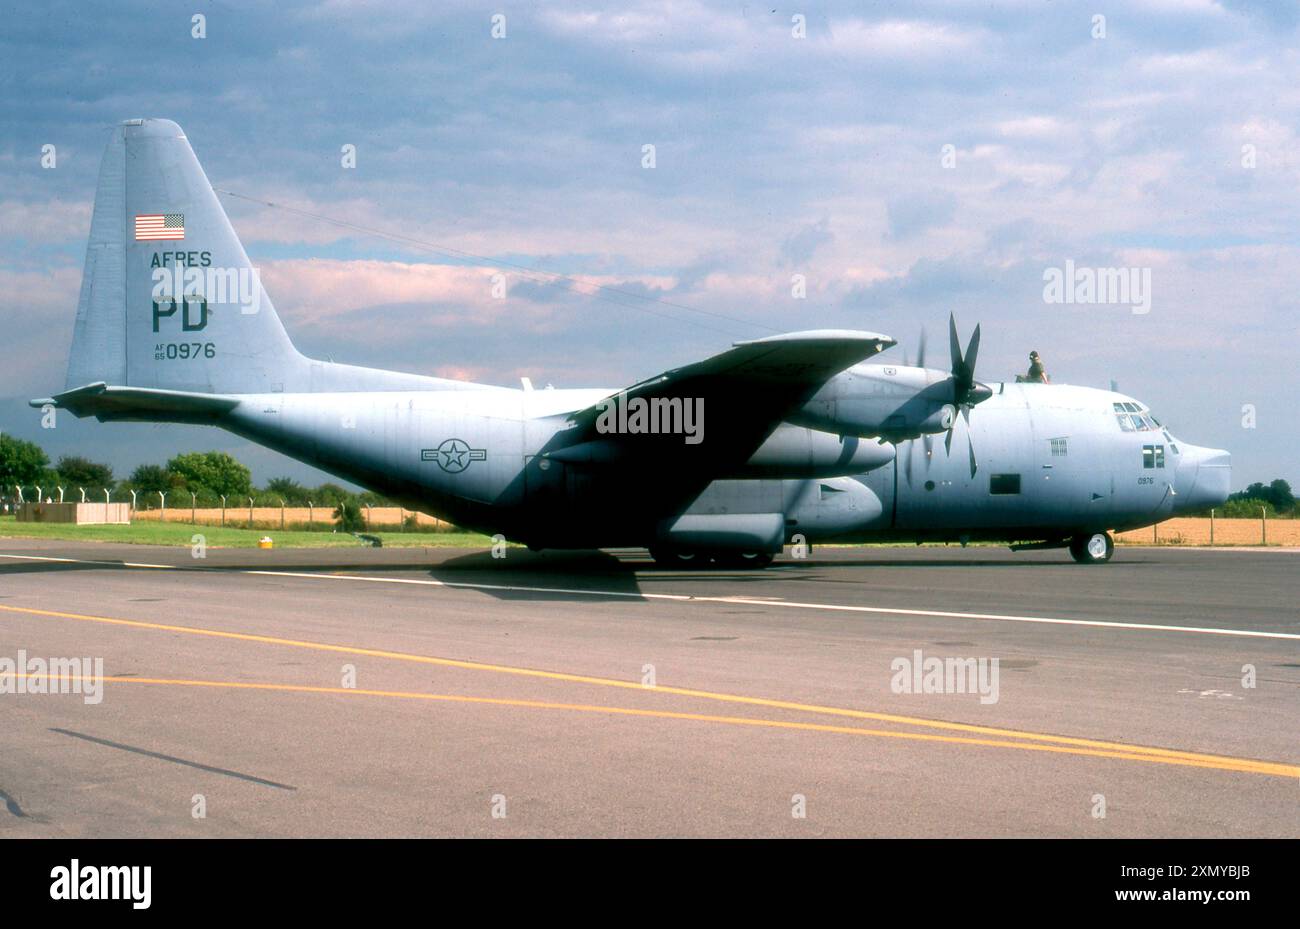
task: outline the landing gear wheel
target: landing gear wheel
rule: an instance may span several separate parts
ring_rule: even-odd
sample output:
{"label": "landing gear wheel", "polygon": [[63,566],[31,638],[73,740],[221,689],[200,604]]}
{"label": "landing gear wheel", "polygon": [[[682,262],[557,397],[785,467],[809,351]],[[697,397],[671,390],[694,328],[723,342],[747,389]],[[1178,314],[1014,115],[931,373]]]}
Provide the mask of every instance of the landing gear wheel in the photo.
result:
{"label": "landing gear wheel", "polygon": [[671,569],[697,569],[708,565],[710,559],[702,553],[677,549],[655,547],[650,549],[650,555],[659,567]]}
{"label": "landing gear wheel", "polygon": [[1072,538],[1069,548],[1071,554],[1075,561],[1081,564],[1100,564],[1108,562],[1114,553],[1114,541],[1109,533],[1103,532],[1089,535],[1079,535]]}
{"label": "landing gear wheel", "polygon": [[724,567],[756,570],[764,568],[772,563],[774,555],[767,553],[728,553],[714,557],[719,565]]}

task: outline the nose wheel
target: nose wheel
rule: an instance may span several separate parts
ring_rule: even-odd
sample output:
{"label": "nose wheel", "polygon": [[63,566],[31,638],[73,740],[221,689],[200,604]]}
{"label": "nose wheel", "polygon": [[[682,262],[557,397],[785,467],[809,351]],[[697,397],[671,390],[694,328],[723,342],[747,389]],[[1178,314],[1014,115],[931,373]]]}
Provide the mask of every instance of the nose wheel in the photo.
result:
{"label": "nose wheel", "polygon": [[1114,553],[1114,542],[1112,536],[1105,532],[1101,532],[1088,535],[1079,535],[1072,538],[1069,548],[1071,554],[1075,561],[1081,564],[1101,564],[1109,561]]}

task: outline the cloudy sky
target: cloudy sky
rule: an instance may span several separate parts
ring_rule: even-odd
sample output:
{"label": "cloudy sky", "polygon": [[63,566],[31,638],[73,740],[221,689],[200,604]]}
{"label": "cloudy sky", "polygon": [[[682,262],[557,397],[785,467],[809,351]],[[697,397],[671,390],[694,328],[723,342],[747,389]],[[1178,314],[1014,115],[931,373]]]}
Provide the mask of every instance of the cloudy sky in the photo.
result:
{"label": "cloudy sky", "polygon": [[[1011,379],[1036,347],[1056,381],[1119,388],[1148,402],[1179,437],[1233,451],[1235,485],[1283,476],[1300,486],[1295,419],[1300,292],[1300,64],[1295,6],[1244,0],[1165,0],[761,5],[505,3],[133,4],[0,5],[0,429],[39,441],[54,455],[76,452],[111,462],[119,474],[187,449],[228,449],[251,465],[258,482],[283,473],[316,482],[324,476],[216,430],[61,421],[48,432],[24,401],[62,388],[100,155],[114,123],[151,115],[179,121],[215,186],[292,210],[225,197],[226,206],[292,337],[304,352],[348,362],[492,382],[615,387],[772,331],[830,326],[888,332],[912,351],[925,325],[938,364],[949,310],[964,332],[982,322],[981,380]],[[1150,269],[1150,312],[1119,304],[1047,303],[1043,274],[1070,261],[1077,267]],[[207,38],[191,38],[193,12],[205,14]],[[57,168],[41,168],[45,144],[57,146]],[[342,167],[341,146],[356,145],[356,168]],[[356,231],[356,226],[399,234],[422,244]],[[506,298],[491,293],[496,273],[505,273]],[[794,275],[806,280],[806,298],[792,296]],[[1257,427],[1243,427],[1244,406],[1254,406]]]}

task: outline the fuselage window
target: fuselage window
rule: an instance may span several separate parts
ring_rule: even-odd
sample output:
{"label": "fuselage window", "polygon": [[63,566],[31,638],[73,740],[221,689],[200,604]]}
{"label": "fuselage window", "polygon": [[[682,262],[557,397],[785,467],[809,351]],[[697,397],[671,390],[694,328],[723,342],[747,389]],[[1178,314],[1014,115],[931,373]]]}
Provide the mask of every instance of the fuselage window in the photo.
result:
{"label": "fuselage window", "polygon": [[990,478],[990,495],[1015,495],[1020,493],[1020,474],[993,474]]}
{"label": "fuselage window", "polygon": [[1051,452],[1052,457],[1063,457],[1068,455],[1068,443],[1067,438],[1053,438],[1050,440]]}
{"label": "fuselage window", "polygon": [[1165,466],[1165,445],[1145,445],[1142,447],[1143,453],[1143,469],[1163,469]]}

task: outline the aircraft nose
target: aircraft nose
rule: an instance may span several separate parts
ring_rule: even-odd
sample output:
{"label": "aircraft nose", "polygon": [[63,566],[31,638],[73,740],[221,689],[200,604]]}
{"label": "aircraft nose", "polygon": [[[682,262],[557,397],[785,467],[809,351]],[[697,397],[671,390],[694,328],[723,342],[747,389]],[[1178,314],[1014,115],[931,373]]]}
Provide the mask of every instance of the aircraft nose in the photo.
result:
{"label": "aircraft nose", "polygon": [[1178,465],[1176,510],[1183,512],[1192,512],[1222,505],[1229,497],[1231,476],[1231,454],[1225,450],[1185,445]]}

